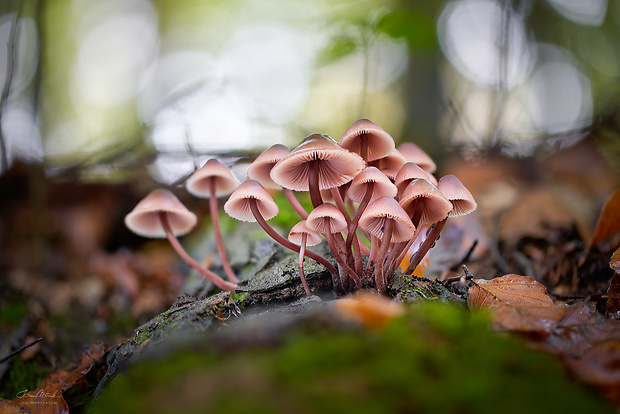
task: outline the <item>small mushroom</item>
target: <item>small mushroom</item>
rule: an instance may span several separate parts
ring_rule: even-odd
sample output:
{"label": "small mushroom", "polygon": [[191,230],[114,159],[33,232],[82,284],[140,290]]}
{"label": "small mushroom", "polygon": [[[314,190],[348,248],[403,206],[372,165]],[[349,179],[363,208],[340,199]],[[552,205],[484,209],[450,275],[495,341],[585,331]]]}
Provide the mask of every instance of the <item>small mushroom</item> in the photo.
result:
{"label": "small mushroom", "polygon": [[354,178],[347,192],[347,196],[352,200],[360,204],[352,220],[348,227],[347,246],[349,250],[353,240],[353,236],[358,225],[359,219],[369,203],[374,200],[381,197],[395,197],[397,191],[396,186],[380,171],[374,167],[366,167]]}
{"label": "small mushroom", "polygon": [[271,170],[271,178],[282,187],[297,191],[309,191],[313,207],[317,207],[323,202],[320,194],[320,190],[336,188],[350,181],[361,171],[365,164],[361,157],[340,147],[330,136],[314,134],[309,136],[286,157],[277,163]]}
{"label": "small mushroom", "polygon": [[144,237],[159,238],[166,237],[175,250],[183,260],[222,290],[235,290],[238,285],[224,280],[214,273],[203,267],[190,257],[180,244],[176,237],[185,234],[190,231],[197,221],[196,216],[185,207],[171,191],[163,189],[155,189],[136,205],[134,209],[125,217],[125,224],[132,231]]}
{"label": "small mushroom", "polygon": [[[445,175],[439,180],[437,188],[450,202],[453,207],[448,216],[449,217],[461,216],[473,212],[477,206],[471,194],[461,182],[458,178],[452,175]],[[416,253],[412,257],[409,265],[404,272],[411,275],[435,242],[446,222],[446,218],[434,224],[432,229]]]}
{"label": "small mushroom", "polygon": [[[230,196],[228,200],[224,205],[224,209],[229,216],[242,221],[257,222],[270,237],[283,246],[299,253],[300,247],[278,234],[266,221],[276,216],[279,210],[277,205],[271,196],[263,186],[257,180],[245,180]],[[324,265],[333,275],[337,275],[336,269],[331,263],[321,256],[311,251],[306,251],[304,255]]]}
{"label": "small mushroom", "polygon": [[394,183],[398,190],[398,198],[401,197],[404,190],[410,182],[414,180],[414,179],[423,178],[427,180],[432,184],[436,186],[437,185],[437,181],[433,175],[428,173],[421,168],[416,164],[412,162],[407,162],[401,167],[396,176]]}
{"label": "small mushroom", "polygon": [[[306,220],[306,225],[311,229],[326,236],[331,251],[339,266],[344,269],[359,288],[361,283],[359,278],[355,271],[351,268],[347,262],[347,256],[345,250],[345,243],[340,232],[344,231],[347,227],[347,222],[344,216],[340,210],[332,204],[324,203],[317,207],[311,212]],[[348,291],[349,285],[344,282],[343,288]]]}
{"label": "small mushroom", "polygon": [[186,189],[192,194],[197,197],[204,198],[209,198],[210,206],[210,214],[217,246],[218,252],[220,256],[225,273],[231,281],[237,283],[238,279],[234,273],[229,263],[226,252],[219,222],[217,196],[227,195],[240,185],[239,183],[228,168],[220,163],[217,159],[210,159],[187,180]]}
{"label": "small mushroom", "polygon": [[345,131],[341,137],[339,143],[341,147],[360,155],[365,162],[377,160],[385,157],[395,149],[394,139],[383,128],[367,119],[361,119],[351,124]]}
{"label": "small mushroom", "polygon": [[387,279],[384,270],[387,253],[391,244],[396,243],[401,243],[411,239],[415,231],[415,227],[408,215],[394,198],[388,197],[382,197],[369,204],[364,213],[360,219],[359,226],[367,231],[374,236],[381,240],[379,250],[376,255],[378,259],[375,265],[375,281],[377,288],[381,293],[385,293],[385,288],[387,283]]}
{"label": "small mushroom", "polygon": [[282,189],[289,202],[302,219],[307,219],[308,213],[303,207],[290,189],[282,187],[272,180],[270,174],[272,169],[276,163],[290,154],[290,150],[285,146],[281,144],[275,144],[260,154],[249,167],[247,171],[247,178],[259,181],[265,188],[275,190]]}
{"label": "small mushroom", "polygon": [[307,296],[311,296],[311,292],[306,279],[303,267],[304,256],[307,246],[312,246],[320,244],[322,240],[319,233],[312,230],[306,225],[306,221],[302,220],[295,225],[290,231],[288,236],[288,240],[300,246],[298,266],[301,281]]}
{"label": "small mushroom", "polygon": [[432,159],[420,148],[416,144],[409,142],[405,142],[398,146],[397,150],[398,149],[408,162],[412,162],[416,164],[421,168],[429,173],[432,173],[436,171],[436,165]]}

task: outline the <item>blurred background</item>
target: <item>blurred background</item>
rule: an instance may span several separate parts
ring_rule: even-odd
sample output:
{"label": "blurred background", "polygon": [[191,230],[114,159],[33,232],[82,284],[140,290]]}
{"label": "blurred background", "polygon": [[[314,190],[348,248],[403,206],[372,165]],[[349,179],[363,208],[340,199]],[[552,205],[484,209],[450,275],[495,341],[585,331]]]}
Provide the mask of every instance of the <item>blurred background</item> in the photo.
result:
{"label": "blurred background", "polygon": [[[63,358],[98,338],[111,343],[125,339],[142,322],[168,308],[183,291],[187,273],[167,244],[134,236],[123,226],[123,218],[153,186],[168,186],[206,223],[208,204],[189,196],[180,186],[190,173],[212,156],[235,168],[275,142],[294,147],[308,134],[323,133],[339,139],[348,124],[366,117],[383,127],[399,143],[414,141],[437,162],[440,174],[455,173],[475,195],[480,209],[470,220],[443,231],[435,268],[440,276],[474,246],[470,268],[475,276],[490,278],[506,273],[531,274],[556,294],[585,295],[609,286],[609,251],[603,251],[595,267],[603,273],[584,282],[578,274],[594,267],[575,265],[593,229],[603,203],[618,185],[620,166],[620,2],[604,0],[106,0],[3,0],[0,4],[0,338],[0,357],[38,336],[46,339],[28,355],[0,368],[0,389],[7,394],[38,384],[25,374],[62,366]],[[183,241],[199,259],[214,251],[209,225],[204,223]],[[222,217],[227,240],[235,241],[234,224]]]}
{"label": "blurred background", "polygon": [[125,178],[133,166],[145,164],[156,181],[170,184],[186,176],[210,155],[255,150],[277,143],[293,146],[309,133],[320,132],[338,139],[346,127],[357,118],[369,118],[391,133],[398,142],[413,141],[439,160],[454,151],[472,158],[492,151],[523,158],[571,145],[594,129],[602,141],[617,139],[620,62],[620,4],[603,0],[459,0],[455,1],[313,0],[177,0],[5,0],[0,6],[1,168],[3,172],[17,160],[42,163],[49,175],[79,166],[79,175],[100,179]]}

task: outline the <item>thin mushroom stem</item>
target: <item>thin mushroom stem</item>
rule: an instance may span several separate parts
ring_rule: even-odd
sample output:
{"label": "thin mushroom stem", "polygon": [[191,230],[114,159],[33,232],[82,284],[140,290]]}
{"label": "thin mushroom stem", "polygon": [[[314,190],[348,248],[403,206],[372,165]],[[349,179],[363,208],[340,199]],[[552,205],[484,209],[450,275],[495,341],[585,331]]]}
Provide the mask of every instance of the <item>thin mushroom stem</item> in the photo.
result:
{"label": "thin mushroom stem", "polygon": [[303,267],[304,256],[306,249],[307,238],[307,234],[303,233],[302,236],[302,242],[300,246],[299,257],[299,262],[298,262],[300,278],[305,291],[307,296],[311,296],[312,294],[306,279]]}
{"label": "thin mushroom stem", "polygon": [[237,284],[229,282],[224,280],[216,274],[203,267],[192,258],[189,255],[183,248],[172,232],[168,220],[167,213],[163,212],[159,212],[159,217],[162,227],[170,243],[179,256],[189,265],[200,273],[200,274],[208,279],[218,287],[223,290],[233,291],[237,288]]}
{"label": "thin mushroom stem", "polygon": [[314,160],[309,163],[309,173],[308,177],[309,183],[309,191],[313,207],[315,208],[324,203],[323,202],[319,188],[319,160]]}
{"label": "thin mushroom stem", "polygon": [[379,261],[375,266],[375,282],[379,292],[384,293],[386,292],[385,288],[384,267],[384,258],[386,254],[391,243],[391,239],[393,230],[394,221],[389,219],[385,221],[383,237],[381,241],[381,246],[378,252]]}
{"label": "thin mushroom stem", "polygon": [[[256,199],[252,198],[249,201],[250,207],[254,217],[265,232],[277,242],[283,246],[298,253],[301,250],[299,246],[286,239],[278,233],[268,224],[259,211]],[[306,250],[304,255],[324,265],[333,276],[336,277],[338,273],[335,267],[331,263],[321,256],[311,251]]]}
{"label": "thin mushroom stem", "polygon": [[353,218],[349,224],[348,230],[347,241],[347,249],[350,249],[353,239],[352,235],[355,234],[360,218],[363,212],[369,203],[373,193],[374,189],[374,182],[370,182],[367,187],[366,192]]}
{"label": "thin mushroom stem", "polygon": [[411,239],[407,242],[400,243],[396,245],[390,255],[391,259],[391,263],[389,260],[388,272],[393,273],[398,265],[398,264],[402,262],[407,252],[418,237],[423,226],[418,224]]}
{"label": "thin mushroom stem", "polygon": [[342,251],[343,243],[340,246],[333,234],[328,231],[325,235],[327,239],[328,243],[333,254],[340,267],[342,267],[350,277],[354,280],[357,287],[361,287],[361,282],[359,278],[353,269],[347,264]]}
{"label": "thin mushroom stem", "polygon": [[[347,239],[346,250],[347,258],[351,253],[351,245],[353,245],[355,267],[358,272],[362,273],[362,262],[360,246],[359,245],[360,243],[357,239],[355,232],[354,231],[350,239],[352,243],[349,243],[349,236]],[[351,219],[346,209],[344,202],[340,193],[337,188],[332,188],[331,193],[335,201],[338,208],[344,216],[348,226],[351,226]]]}
{"label": "thin mushroom stem", "polygon": [[431,232],[426,238],[418,250],[414,255],[411,260],[409,265],[405,271],[406,274],[412,274],[436,240],[444,226],[447,220],[447,218],[446,218],[436,223],[435,224]]}
{"label": "thin mushroom stem", "polygon": [[305,210],[296,197],[292,190],[283,187],[283,191],[287,199],[293,208],[298,214],[301,218],[305,220],[308,216],[308,212]]}
{"label": "thin mushroom stem", "polygon": [[365,162],[368,162],[368,139],[366,136],[366,134],[362,134],[360,137],[360,150],[361,156]]}
{"label": "thin mushroom stem", "polygon": [[210,177],[210,213],[216,241],[217,248],[221,259],[224,270],[229,280],[234,283],[238,283],[239,281],[232,269],[228,260],[222,236],[219,220],[218,208],[216,192],[216,177]]}

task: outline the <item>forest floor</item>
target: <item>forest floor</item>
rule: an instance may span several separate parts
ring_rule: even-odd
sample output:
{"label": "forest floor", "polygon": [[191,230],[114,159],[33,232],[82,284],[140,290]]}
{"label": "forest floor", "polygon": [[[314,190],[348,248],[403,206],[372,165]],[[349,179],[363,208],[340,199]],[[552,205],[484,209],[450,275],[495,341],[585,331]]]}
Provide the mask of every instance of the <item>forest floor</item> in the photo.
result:
{"label": "forest floor", "polygon": [[[306,299],[296,273],[295,258],[262,241],[260,229],[223,223],[234,269],[246,280],[234,294],[209,292],[209,286],[181,265],[166,242],[141,239],[125,229],[122,218],[154,184],[144,175],[122,184],[90,183],[69,174],[46,178],[36,166],[17,164],[0,178],[0,285],[0,360],[0,388],[0,413],[20,412],[21,407],[36,412],[157,412],[225,410],[267,412],[494,412],[613,411],[620,407],[620,199],[617,177],[588,139],[540,161],[509,159],[497,156],[475,161],[453,160],[444,164],[441,172],[456,174],[476,197],[479,211],[447,225],[428,259],[413,278],[399,274],[388,292],[394,299],[367,292],[343,298],[333,294],[329,273],[309,263],[308,278],[316,295]],[[221,270],[208,225],[190,233],[184,243],[216,272]],[[208,206],[190,197],[181,200],[200,217],[207,216]],[[16,355],[11,352],[36,341]]]}

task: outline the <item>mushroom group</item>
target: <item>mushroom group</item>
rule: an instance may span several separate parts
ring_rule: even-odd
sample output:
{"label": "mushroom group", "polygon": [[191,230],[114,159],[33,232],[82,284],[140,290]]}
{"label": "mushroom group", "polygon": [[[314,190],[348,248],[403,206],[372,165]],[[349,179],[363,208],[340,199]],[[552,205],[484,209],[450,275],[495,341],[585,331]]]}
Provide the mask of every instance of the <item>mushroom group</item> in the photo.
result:
{"label": "mushroom group", "polygon": [[[412,274],[433,245],[449,217],[464,215],[475,210],[476,204],[471,194],[455,176],[447,175],[438,180],[434,177],[435,163],[414,143],[405,143],[396,148],[394,140],[384,129],[367,119],[361,119],[350,125],[337,142],[328,135],[312,134],[291,151],[278,143],[260,154],[249,167],[247,180],[238,186],[223,166],[212,159],[188,181],[187,188],[193,195],[211,198],[211,213],[220,255],[229,281],[215,279],[210,272],[200,271],[220,288],[231,290],[236,287],[237,279],[227,261],[217,221],[216,197],[232,191],[224,206],[225,213],[242,221],[256,221],[270,237],[283,246],[299,254],[299,273],[306,295],[312,295],[304,274],[303,261],[307,257],[325,266],[332,276],[334,289],[341,294],[372,287],[385,294],[395,272],[412,246],[419,246],[412,255],[404,273]],[[279,208],[269,192],[282,189],[291,206],[302,220],[291,229],[287,240],[266,222],[278,214]],[[165,224],[181,213],[169,209],[164,212],[152,213],[149,219],[159,230],[149,235],[166,235],[173,243],[173,231]],[[321,236],[325,239],[336,264],[305,247],[321,243]],[[306,211],[297,200],[296,192],[309,192],[313,211]],[[133,211],[126,220],[128,227],[135,229],[134,222],[144,220]],[[195,220],[188,217],[183,220],[182,232],[187,232]]]}

